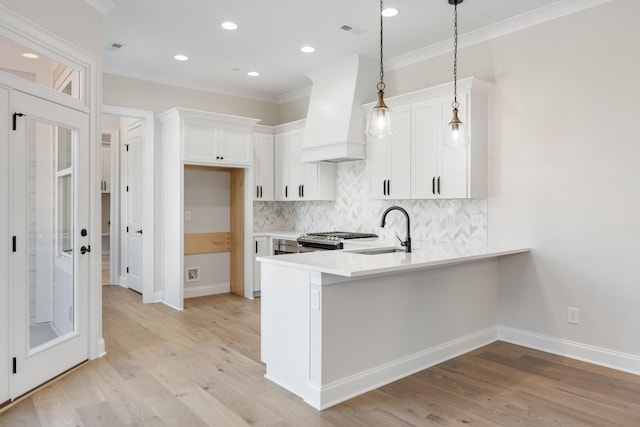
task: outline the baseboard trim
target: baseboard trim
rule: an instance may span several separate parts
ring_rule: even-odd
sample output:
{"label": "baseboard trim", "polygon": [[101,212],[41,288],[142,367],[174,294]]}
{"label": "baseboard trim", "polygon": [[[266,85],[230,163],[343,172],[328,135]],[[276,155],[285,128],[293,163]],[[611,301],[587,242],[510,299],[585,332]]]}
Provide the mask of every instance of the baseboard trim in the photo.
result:
{"label": "baseboard trim", "polygon": [[189,286],[184,288],[184,298],[191,298],[204,296],[213,295],[230,292],[230,283],[224,283],[222,284],[213,284],[194,286]]}
{"label": "baseboard trim", "polygon": [[309,395],[303,399],[314,408],[322,410],[354,397],[438,364],[493,342],[497,340],[497,330],[494,326],[422,351],[401,359],[396,360],[361,373],[324,386],[319,389],[315,385],[308,383],[308,389]]}
{"label": "baseboard trim", "polygon": [[598,365],[637,375],[640,375],[640,357],[635,355],[630,354],[558,338],[517,329],[505,327],[498,327],[497,335],[499,340],[518,345]]}

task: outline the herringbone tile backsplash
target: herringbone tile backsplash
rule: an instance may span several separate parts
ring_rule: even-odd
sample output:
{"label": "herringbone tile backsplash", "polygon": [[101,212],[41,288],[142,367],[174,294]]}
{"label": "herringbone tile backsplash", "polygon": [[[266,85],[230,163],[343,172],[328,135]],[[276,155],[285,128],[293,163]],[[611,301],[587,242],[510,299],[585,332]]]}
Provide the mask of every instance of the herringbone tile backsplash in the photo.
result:
{"label": "herringbone tile backsplash", "polygon": [[388,206],[397,205],[406,209],[411,218],[412,239],[418,246],[420,242],[465,243],[486,243],[487,239],[486,219],[487,215],[487,199],[443,200],[369,200],[364,160],[344,162],[337,164],[337,196],[335,202],[254,202],[254,231],[283,230],[293,230],[303,232],[326,231],[348,231],[371,232],[390,240],[397,234],[404,239],[405,225],[403,216],[398,212],[393,212],[388,215],[386,228],[380,228],[381,215]]}

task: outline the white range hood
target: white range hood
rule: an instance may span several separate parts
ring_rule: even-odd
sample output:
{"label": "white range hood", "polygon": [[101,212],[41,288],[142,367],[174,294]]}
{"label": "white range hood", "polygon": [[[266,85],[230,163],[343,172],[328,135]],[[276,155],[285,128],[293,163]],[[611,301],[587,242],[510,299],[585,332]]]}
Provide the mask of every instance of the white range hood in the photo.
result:
{"label": "white range hood", "polygon": [[379,78],[378,64],[359,55],[355,55],[342,61],[307,74],[313,83],[307,116],[301,155],[302,162],[312,162],[325,161],[338,162],[365,158],[365,113],[362,108],[362,104],[375,99],[377,91],[376,84]]}

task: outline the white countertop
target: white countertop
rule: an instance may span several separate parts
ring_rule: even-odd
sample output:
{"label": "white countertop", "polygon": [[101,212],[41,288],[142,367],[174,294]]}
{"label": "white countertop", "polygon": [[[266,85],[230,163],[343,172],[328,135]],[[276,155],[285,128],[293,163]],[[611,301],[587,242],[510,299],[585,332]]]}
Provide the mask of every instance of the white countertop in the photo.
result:
{"label": "white countertop", "polygon": [[358,277],[433,268],[446,265],[468,262],[507,255],[528,252],[531,248],[516,246],[468,245],[454,244],[429,244],[422,248],[414,248],[412,253],[398,252],[372,255],[359,253],[352,249],[313,252],[305,253],[280,255],[256,258],[261,262],[346,277]]}
{"label": "white countertop", "polygon": [[303,233],[299,231],[283,230],[269,230],[265,231],[254,231],[253,236],[256,237],[270,237],[277,238],[292,239],[294,240],[300,236]]}

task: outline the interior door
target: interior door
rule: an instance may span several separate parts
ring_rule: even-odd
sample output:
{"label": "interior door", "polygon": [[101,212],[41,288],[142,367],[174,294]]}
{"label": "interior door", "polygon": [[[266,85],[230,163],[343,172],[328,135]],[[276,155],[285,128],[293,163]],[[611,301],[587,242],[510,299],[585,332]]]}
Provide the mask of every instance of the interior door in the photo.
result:
{"label": "interior door", "polygon": [[88,114],[25,94],[13,92],[12,99],[15,127],[10,152],[11,201],[10,226],[13,236],[11,264],[11,282],[13,345],[13,373],[10,378],[10,395],[15,398],[45,382],[88,358],[88,333],[89,237],[87,229],[89,222],[89,121]]}
{"label": "interior door", "polygon": [[127,202],[126,214],[127,218],[126,225],[127,229],[126,236],[127,248],[125,273],[127,277],[127,287],[139,293],[143,293],[143,240],[144,236],[143,223],[144,192],[143,181],[144,172],[143,145],[144,125],[142,120],[135,122],[127,127],[125,137],[127,158],[126,165],[127,175],[125,191]]}

